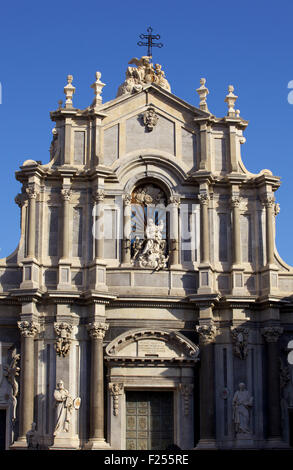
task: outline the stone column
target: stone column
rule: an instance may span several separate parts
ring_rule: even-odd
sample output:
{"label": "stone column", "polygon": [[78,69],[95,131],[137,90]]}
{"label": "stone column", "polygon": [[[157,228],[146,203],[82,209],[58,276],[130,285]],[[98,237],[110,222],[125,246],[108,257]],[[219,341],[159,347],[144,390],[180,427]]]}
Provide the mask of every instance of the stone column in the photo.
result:
{"label": "stone column", "polygon": [[170,266],[177,265],[179,264],[179,218],[178,214],[180,202],[180,196],[172,196],[169,201],[170,207]]}
{"label": "stone column", "polygon": [[62,258],[64,259],[68,259],[69,257],[69,212],[70,208],[71,190],[67,188],[62,188],[61,192],[63,199],[63,229],[62,250]]}
{"label": "stone column", "polygon": [[124,202],[123,225],[123,236],[122,257],[122,263],[125,264],[130,264],[131,258],[131,195],[125,195],[124,198]]}
{"label": "stone column", "polygon": [[39,331],[39,324],[32,321],[19,321],[18,325],[21,335],[21,360],[20,383],[20,404],[19,427],[19,436],[18,441],[26,441],[26,433],[31,429],[32,423],[34,420],[34,337]]}
{"label": "stone column", "polygon": [[35,256],[35,245],[36,223],[36,202],[37,192],[34,187],[28,187],[26,190],[29,200],[28,209],[29,213],[28,220],[29,220],[28,225],[28,230],[27,251],[27,257],[31,257],[34,258]]}
{"label": "stone column", "polygon": [[95,258],[102,259],[104,258],[104,203],[103,205],[104,197],[104,191],[100,189],[97,189],[93,196],[95,204],[95,229],[94,233],[95,239]]}
{"label": "stone column", "polygon": [[265,205],[266,215],[266,247],[267,261],[267,265],[271,265],[274,264],[274,240],[273,219],[275,202],[273,197],[266,197],[263,201],[264,207]]}
{"label": "stone column", "polygon": [[211,324],[207,325],[201,325],[196,327],[198,334],[199,332],[200,356],[200,440],[198,446],[200,448],[205,448],[214,447],[216,434],[215,433],[215,381],[214,358],[214,345],[216,334],[216,327]]}
{"label": "stone column", "polygon": [[283,328],[279,327],[266,327],[261,330],[267,344],[267,389],[266,391],[268,399],[268,423],[269,441],[280,441],[281,437],[281,418],[280,395],[280,359],[279,344],[278,342],[279,338],[283,332]]}
{"label": "stone column", "polygon": [[231,197],[232,212],[233,234],[233,264],[236,265],[240,265],[241,263],[240,244],[241,246],[240,237],[240,212],[239,210],[240,200],[239,196],[235,196],[237,195]]}
{"label": "stone column", "polygon": [[103,322],[95,322],[89,324],[88,327],[89,334],[91,338],[91,373],[90,406],[90,437],[89,442],[91,448],[98,447],[105,442],[104,429],[104,372],[103,349],[103,341],[105,334],[109,327],[109,325]]}
{"label": "stone column", "polygon": [[198,197],[200,202],[201,212],[201,263],[208,264],[209,262],[209,231],[208,210],[209,196],[207,192],[203,192],[205,193],[200,193]]}

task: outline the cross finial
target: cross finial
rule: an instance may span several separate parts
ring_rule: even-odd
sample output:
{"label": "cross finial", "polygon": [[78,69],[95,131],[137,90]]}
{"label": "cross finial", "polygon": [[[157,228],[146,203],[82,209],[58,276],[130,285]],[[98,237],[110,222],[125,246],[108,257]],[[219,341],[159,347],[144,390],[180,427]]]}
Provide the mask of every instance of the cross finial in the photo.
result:
{"label": "cross finial", "polygon": [[152,47],[159,47],[159,48],[163,47],[163,44],[161,43],[154,43],[153,40],[158,40],[160,39],[160,35],[153,35],[152,32],[153,30],[150,26],[147,30],[148,34],[141,34],[140,37],[142,39],[147,39],[147,42],[138,41],[140,42],[136,43],[140,46],[147,46],[147,55],[148,57],[152,57]]}

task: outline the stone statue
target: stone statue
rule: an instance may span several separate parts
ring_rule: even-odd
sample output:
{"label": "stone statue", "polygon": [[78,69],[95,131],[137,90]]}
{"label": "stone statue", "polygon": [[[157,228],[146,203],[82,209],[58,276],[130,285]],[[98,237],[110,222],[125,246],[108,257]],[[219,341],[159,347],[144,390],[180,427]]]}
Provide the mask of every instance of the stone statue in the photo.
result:
{"label": "stone statue", "polygon": [[162,233],[164,228],[164,224],[162,219],[158,225],[155,224],[152,218],[149,218],[145,232],[146,240],[145,245],[141,254],[138,259],[140,267],[153,269],[157,270],[161,269],[165,267],[169,258],[164,256],[166,244],[164,239],[162,241]]}
{"label": "stone statue", "polygon": [[10,364],[4,367],[4,374],[8,381],[11,386],[11,392],[10,396],[12,403],[12,423],[15,423],[16,419],[17,398],[19,390],[19,386],[16,377],[19,376],[20,368],[18,365],[20,358],[20,354],[16,353],[15,347],[12,351]]}
{"label": "stone statue", "polygon": [[245,383],[239,383],[239,390],[235,392],[233,399],[233,420],[235,427],[236,434],[250,434],[249,420],[250,422],[250,410],[253,405],[253,398],[246,389]]}
{"label": "stone statue", "polygon": [[165,73],[161,69],[161,65],[155,63],[155,69],[152,63],[150,63],[150,56],[144,56],[139,59],[137,58],[132,58],[129,62],[130,65],[134,64],[137,67],[128,67],[126,71],[126,77],[124,82],[119,88],[117,93],[117,97],[118,97],[127,93],[133,93],[141,91],[143,87],[153,83],[160,87],[165,89],[171,93],[171,89],[169,84],[165,77]]}
{"label": "stone statue", "polygon": [[65,432],[69,432],[69,427],[72,413],[73,409],[79,409],[81,400],[78,396],[74,401],[68,390],[64,389],[64,384],[61,379],[57,384],[56,388],[54,391],[54,396],[56,408],[56,422],[53,436],[55,436],[60,433]]}

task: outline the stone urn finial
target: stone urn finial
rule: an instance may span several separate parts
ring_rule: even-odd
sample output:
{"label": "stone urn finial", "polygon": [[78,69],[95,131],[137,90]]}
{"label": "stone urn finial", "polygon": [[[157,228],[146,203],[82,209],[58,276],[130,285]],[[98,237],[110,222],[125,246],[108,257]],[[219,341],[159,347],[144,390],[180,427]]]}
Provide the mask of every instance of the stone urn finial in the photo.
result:
{"label": "stone urn finial", "polygon": [[228,111],[227,115],[235,118],[236,114],[234,106],[235,108],[235,103],[238,97],[238,96],[234,94],[234,89],[233,85],[229,85],[228,88],[228,93],[224,101],[227,103],[228,107]]}
{"label": "stone urn finial", "polygon": [[207,89],[205,85],[206,84],[206,80],[205,78],[201,78],[200,81],[200,87],[196,90],[199,96],[200,100],[200,102],[199,107],[204,111],[208,111],[207,103],[206,98],[209,93],[208,87]]}
{"label": "stone urn finial", "polygon": [[93,88],[95,96],[94,101],[93,99],[92,107],[95,107],[101,104],[102,104],[102,98],[101,96],[102,90],[105,85],[105,84],[100,81],[101,76],[101,72],[97,71],[96,74],[96,80],[91,86],[91,88]]}
{"label": "stone urn finial", "polygon": [[73,77],[72,75],[68,75],[67,78],[67,84],[64,88],[64,92],[66,96],[65,107],[66,108],[73,108],[72,97],[75,92],[75,87],[72,85]]}

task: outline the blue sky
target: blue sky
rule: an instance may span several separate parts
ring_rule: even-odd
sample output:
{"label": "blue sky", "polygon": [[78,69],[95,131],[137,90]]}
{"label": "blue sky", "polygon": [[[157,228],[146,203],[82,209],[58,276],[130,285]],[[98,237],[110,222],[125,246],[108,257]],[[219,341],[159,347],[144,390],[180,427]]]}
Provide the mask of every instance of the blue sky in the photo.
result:
{"label": "blue sky", "polygon": [[174,94],[196,106],[199,102],[196,91],[201,77],[206,77],[209,90],[208,107],[218,117],[226,114],[225,98],[229,84],[233,84],[238,98],[236,107],[241,110],[241,116],[250,122],[245,134],[247,141],[242,147],[243,162],[249,171],[257,173],[267,167],[276,175],[281,176],[282,184],[275,196],[282,209],[277,217],[277,248],[282,258],[289,264],[293,265],[292,175],[293,171],[292,151],[293,145],[293,106],[288,103],[288,82],[293,79],[293,1],[268,2],[264,0],[239,2],[212,0],[208,2],[183,1],[140,1],[108,2],[64,0],[45,2],[28,0],[2,3],[0,22],[0,81],[2,85],[2,103],[0,107],[0,154],[1,162],[0,185],[0,212],[3,220],[0,238],[0,257],[6,256],[16,248],[19,238],[19,209],[14,202],[14,197],[20,190],[20,184],[15,180],[14,173],[27,158],[48,162],[53,124],[50,120],[49,111],[56,109],[58,100],[63,99],[67,73],[73,75],[75,88],[74,105],[83,109],[93,101],[93,91],[90,87],[98,69],[102,74],[104,102],[114,98],[119,84],[123,81],[127,63],[132,57],[144,54],[146,50],[137,46],[140,33],[144,33],[150,24],[159,35],[165,46],[161,49],[154,49],[153,60],[162,64]]}

